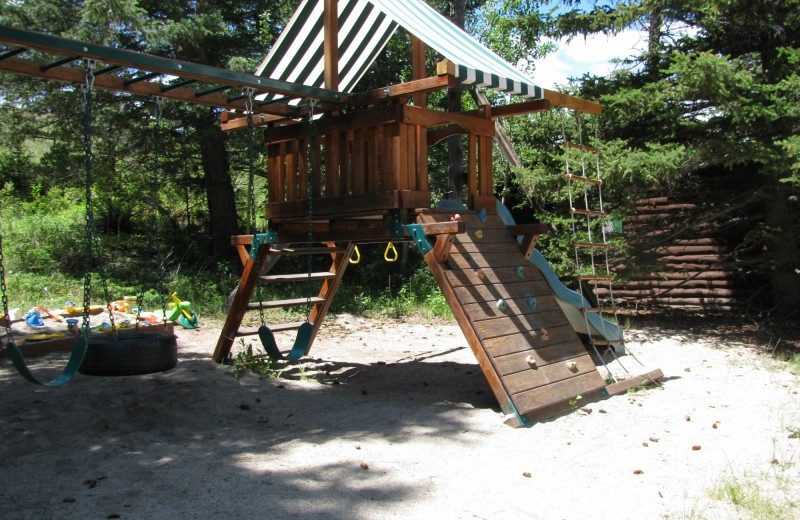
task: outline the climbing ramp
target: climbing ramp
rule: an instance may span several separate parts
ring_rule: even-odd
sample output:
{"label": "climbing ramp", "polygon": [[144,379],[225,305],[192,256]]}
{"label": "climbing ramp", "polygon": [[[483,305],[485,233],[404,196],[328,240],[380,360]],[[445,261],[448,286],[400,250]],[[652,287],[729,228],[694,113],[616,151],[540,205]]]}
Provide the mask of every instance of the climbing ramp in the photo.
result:
{"label": "climbing ramp", "polygon": [[[565,315],[540,271],[528,260],[538,235],[543,231],[540,225],[507,226],[498,215],[459,211],[460,218],[465,224],[467,232],[437,239],[437,245],[425,257],[504,412],[515,415],[521,424],[558,414],[594,395],[605,395],[605,382]],[[420,214],[419,219],[421,223],[442,222],[455,218],[455,212],[441,210]],[[516,235],[525,235],[522,245],[517,242]]]}

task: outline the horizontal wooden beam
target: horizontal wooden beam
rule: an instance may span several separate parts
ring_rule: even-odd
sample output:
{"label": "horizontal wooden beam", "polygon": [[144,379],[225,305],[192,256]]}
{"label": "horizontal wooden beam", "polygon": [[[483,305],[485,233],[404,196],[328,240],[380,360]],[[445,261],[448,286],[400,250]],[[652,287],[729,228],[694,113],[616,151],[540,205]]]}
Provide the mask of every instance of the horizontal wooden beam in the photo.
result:
{"label": "horizontal wooden beam", "polygon": [[[418,192],[406,190],[395,190],[369,194],[322,198],[317,198],[312,201],[313,219],[334,218],[342,219],[351,216],[359,216],[381,214],[390,210],[399,209],[412,210],[418,208],[429,208],[431,204],[431,192]],[[308,200],[298,200],[270,203],[266,204],[265,217],[277,221],[295,219],[306,219],[308,215]]]}
{"label": "horizontal wooden beam", "polygon": [[356,104],[373,104],[385,101],[389,98],[394,98],[416,94],[426,93],[455,86],[455,81],[452,76],[447,75],[426,78],[358,93],[351,95],[351,101]]}
{"label": "horizontal wooden beam", "polygon": [[664,375],[661,369],[655,369],[655,370],[624,380],[606,386],[606,391],[609,396],[618,395],[640,385],[645,386],[651,384],[657,384],[658,379],[663,379]]}
{"label": "horizontal wooden beam", "polygon": [[[490,113],[490,117],[494,119],[511,116],[546,111],[551,108],[551,101],[544,99],[536,100],[505,105],[495,107],[491,107]],[[483,108],[464,112],[462,114],[473,116],[482,115],[484,112]]]}
{"label": "horizontal wooden beam", "polygon": [[[187,88],[177,88],[163,91],[160,83],[143,81],[130,84],[125,84],[125,79],[110,74],[97,76],[94,80],[94,86],[106,90],[137,95],[161,97],[178,101],[236,110],[245,110],[245,100],[233,101],[229,102],[226,94],[210,94],[197,98],[195,90]],[[69,67],[59,67],[41,71],[41,63],[14,58],[8,58],[0,62],[0,70],[74,84],[83,84],[85,80],[83,71]],[[256,117],[266,120],[284,119],[293,109],[285,105],[271,105],[263,107],[255,107],[255,111],[260,113]]]}
{"label": "horizontal wooden beam", "polygon": [[403,122],[429,127],[433,127],[457,124],[472,134],[493,137],[494,135],[494,123],[490,120],[480,117],[476,117],[459,113],[438,111],[420,107],[408,106],[403,106]]}
{"label": "horizontal wooden beam", "polygon": [[[399,121],[401,116],[399,105],[389,106],[379,106],[342,115],[324,117],[314,123],[318,134],[322,135],[349,130],[355,128],[365,128]],[[265,144],[274,144],[293,140],[310,135],[311,124],[307,122],[298,122],[268,129],[265,133],[264,138]]]}
{"label": "horizontal wooden beam", "polygon": [[257,91],[268,92],[297,97],[316,99],[337,103],[345,102],[350,96],[340,92],[248,74],[240,73],[215,67],[188,62],[69,39],[47,34],[6,26],[0,26],[0,40],[26,48],[33,49],[64,56],[72,56],[91,59],[110,64],[189,79],[241,88],[251,88]]}
{"label": "horizontal wooden beam", "polygon": [[602,112],[602,105],[598,103],[592,102],[578,97],[549,90],[543,88],[544,98],[554,105],[574,110],[585,113],[596,115],[600,115]]}

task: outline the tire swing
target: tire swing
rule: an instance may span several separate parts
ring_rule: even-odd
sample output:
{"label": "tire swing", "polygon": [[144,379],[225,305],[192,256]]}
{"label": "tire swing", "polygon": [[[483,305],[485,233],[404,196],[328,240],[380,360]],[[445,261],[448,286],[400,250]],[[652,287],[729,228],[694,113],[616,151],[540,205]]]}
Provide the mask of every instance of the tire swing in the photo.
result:
{"label": "tire swing", "polygon": [[[91,261],[100,258],[100,246],[91,205],[92,175],[91,163],[92,153],[91,141],[92,129],[92,100],[93,72],[90,64],[87,74],[87,81],[83,88],[84,130],[86,193],[86,248],[87,254],[84,284],[84,304],[83,329],[87,344],[86,354],[78,371],[84,375],[109,376],[140,375],[170,370],[177,365],[177,337],[168,333],[165,308],[163,263],[160,263],[159,277],[164,333],[147,333],[139,332],[144,295],[144,278],[137,301],[136,331],[118,335],[110,303],[107,303],[112,333],[88,336],[89,324],[88,312],[91,284]],[[163,98],[156,98],[155,119],[153,138],[153,169],[150,177],[151,197],[150,244],[153,249],[151,258],[161,257],[157,215],[159,176],[159,132]],[[100,260],[96,265],[103,287],[106,302],[110,302],[105,273]]]}

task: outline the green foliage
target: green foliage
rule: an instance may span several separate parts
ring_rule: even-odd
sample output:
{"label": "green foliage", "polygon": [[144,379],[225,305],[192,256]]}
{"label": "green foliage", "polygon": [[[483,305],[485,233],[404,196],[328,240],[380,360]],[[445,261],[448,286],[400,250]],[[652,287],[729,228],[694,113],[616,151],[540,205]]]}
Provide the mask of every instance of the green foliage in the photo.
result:
{"label": "green foliage", "polygon": [[262,378],[275,379],[281,377],[283,369],[277,368],[275,363],[263,350],[254,352],[251,342],[245,346],[243,339],[241,340],[243,349],[232,359],[232,376],[237,379],[241,378],[245,374],[249,372],[254,374]]}
{"label": "green foliage", "polygon": [[54,189],[44,194],[39,186],[32,187],[32,199],[28,201],[21,200],[11,194],[7,183],[7,189],[2,192],[2,208],[0,216],[4,226],[3,230],[6,264],[6,268],[11,271],[24,271],[36,274],[80,272],[83,262],[84,211],[76,190],[66,190]]}

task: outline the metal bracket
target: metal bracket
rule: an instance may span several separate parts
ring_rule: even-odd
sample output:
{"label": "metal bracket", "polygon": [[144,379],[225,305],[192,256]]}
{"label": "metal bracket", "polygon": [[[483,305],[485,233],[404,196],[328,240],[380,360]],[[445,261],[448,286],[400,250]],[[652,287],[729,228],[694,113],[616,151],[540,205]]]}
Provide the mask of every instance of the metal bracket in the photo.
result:
{"label": "metal bracket", "polygon": [[416,244],[420,254],[424,255],[433,248],[428,240],[423,227],[419,224],[406,224],[404,227]]}
{"label": "metal bracket", "polygon": [[402,214],[400,210],[392,210],[390,213],[390,234],[391,238],[400,238],[404,236],[403,225],[402,220]]}
{"label": "metal bracket", "polygon": [[255,261],[258,257],[260,248],[264,244],[273,244],[277,242],[277,234],[274,230],[270,230],[266,233],[258,234],[254,234],[254,235],[250,250],[250,255],[251,259]]}

